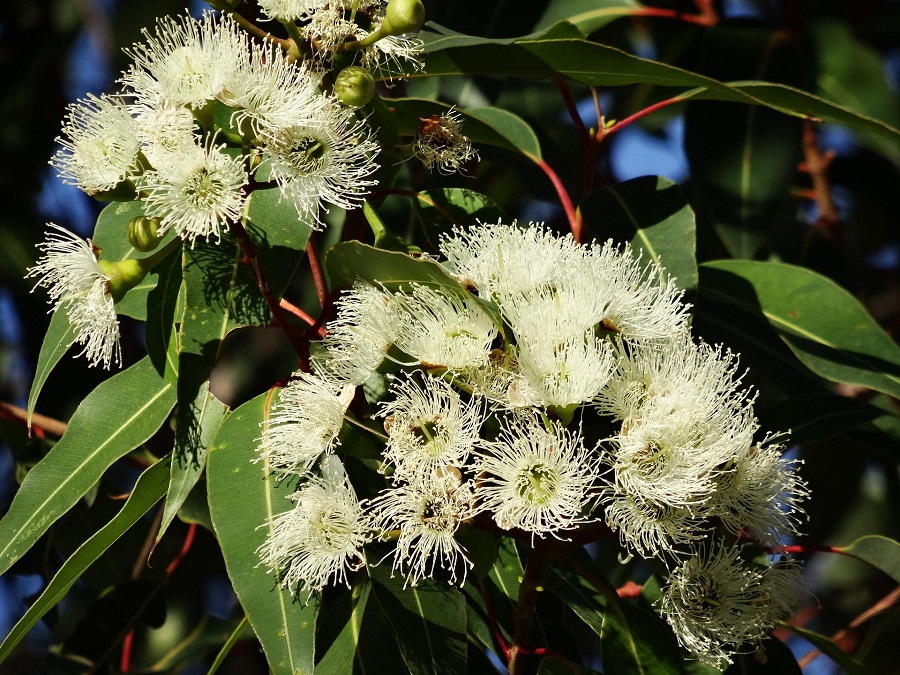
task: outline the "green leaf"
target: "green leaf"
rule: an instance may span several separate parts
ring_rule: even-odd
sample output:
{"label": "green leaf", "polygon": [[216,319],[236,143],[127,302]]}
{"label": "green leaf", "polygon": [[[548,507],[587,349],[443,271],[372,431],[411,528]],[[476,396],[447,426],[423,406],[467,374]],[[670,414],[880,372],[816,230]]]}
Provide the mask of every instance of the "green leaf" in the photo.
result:
{"label": "green leaf", "polygon": [[696,217],[677,184],[663,177],[645,176],[604,188],[588,196],[579,207],[588,232],[601,242],[611,238],[616,242],[629,241],[636,251],[642,250],[654,261],[661,262],[668,272],[677,279],[679,288],[692,289],[696,287],[698,276],[696,258]]}
{"label": "green leaf", "polygon": [[900,543],[892,539],[877,535],[863,536],[846,547],[839,547],[840,552],[867,563],[880,570],[889,576],[900,585]]}
{"label": "green leaf", "polygon": [[277,573],[271,574],[259,564],[257,550],[265,541],[270,529],[266,525],[274,515],[292,507],[289,497],[292,491],[288,480],[279,481],[269,471],[266,462],[255,462],[259,457],[256,450],[261,432],[260,424],[266,419],[268,393],[259,396],[234,410],[222,425],[208,456],[207,485],[212,522],[224,556],[227,572],[237,595],[263,647],[270,666],[275,673],[311,673],[313,669],[315,627],[318,605],[314,598],[306,605],[294,600],[291,592],[282,588]]}
{"label": "green leaf", "polygon": [[547,656],[541,660],[537,671],[538,675],[591,675],[599,672],[566,659],[551,656]]}
{"label": "green leaf", "polygon": [[[92,240],[95,246],[101,249],[100,259],[112,261],[120,261],[128,259],[143,259],[152,255],[157,250],[176,238],[174,230],[169,231],[161,238],[155,251],[145,252],[138,251],[132,247],[127,238],[128,223],[134,218],[144,214],[143,202],[138,201],[129,202],[111,202],[101,211],[96,224]],[[158,276],[148,275],[143,281],[129,291],[115,306],[117,313],[143,321],[147,316],[147,297],[158,281]]]}
{"label": "green leaf", "polygon": [[424,71],[408,73],[409,78],[457,75],[487,75],[553,79],[563,76],[589,86],[619,86],[635,84],[648,84],[683,89],[673,98],[684,101],[694,98],[740,102],[766,106],[794,116],[807,116],[840,123],[876,134],[895,142],[900,131],[889,124],[827,101],[814,95],[786,85],[746,80],[725,83],[673,66],[637,57],[609,46],[576,39],[548,39],[544,40],[520,40],[512,44],[482,44],[436,51],[427,56]]}
{"label": "green leaf", "polygon": [[421,252],[421,249],[415,246],[408,245],[404,239],[389,229],[369,202],[363,202],[363,213],[374,235],[374,243],[377,248],[384,250],[389,250],[400,251],[405,253],[412,252]]}
{"label": "green leaf", "polygon": [[[796,119],[762,107],[728,102],[696,100],[687,104],[685,118],[685,150],[691,170],[692,183],[696,185],[724,243],[734,257],[752,258],[764,247],[770,236],[781,202],[786,198],[795,178],[801,143],[801,123]],[[799,84],[806,79],[796,44],[785,31],[720,24],[707,31],[701,62],[703,72],[720,80],[732,80],[744,77],[775,79],[786,84]]]}
{"label": "green leaf", "polygon": [[645,8],[632,0],[550,0],[543,14],[534,29],[541,30],[561,21],[566,21],[576,26],[583,35],[588,35],[617,19],[624,16],[639,15],[644,12]]}
{"label": "green leaf", "polygon": [[683,669],[682,662],[674,636],[663,621],[652,612],[627,601],[620,600],[613,591],[602,593],[581,575],[566,569],[550,568],[546,578],[546,585],[566,603],[600,638],[604,668],[611,673],[632,673],[639,675],[662,673],[681,673]]}
{"label": "green leaf", "polygon": [[479,108],[466,110],[466,117],[479,121],[493,129],[518,151],[533,160],[541,158],[541,149],[537,136],[528,123],[517,115],[501,108]]}
{"label": "green leaf", "polygon": [[869,669],[845,652],[831,639],[818,633],[784,622],[781,626],[809,642],[830,658],[849,675],[870,675]]}
{"label": "green leaf", "polygon": [[251,630],[247,616],[244,616],[228,637],[213,662],[208,671],[207,675],[213,675],[218,669],[224,661],[237,641],[245,637],[247,632]]}
{"label": "green leaf", "polygon": [[44,458],[28,473],[0,525],[0,575],[4,572],[29,549],[50,526],[92,488],[111,464],[150,438],[166,419],[174,404],[174,388],[159,377],[147,357],[139,362],[102,383],[82,401],[69,422],[66,433]]}
{"label": "green leaf", "polygon": [[164,509],[156,541],[159,542],[174,518],[199,480],[206,466],[206,460],[209,448],[228,413],[228,407],[216,399],[209,391],[209,383],[205,382],[200,388],[197,400],[192,407],[196,421],[191,433],[194,438],[190,444],[195,453],[174,453],[174,458],[171,464],[170,482]]}
{"label": "green leaf", "polygon": [[166,491],[169,460],[165,459],[146,469],[137,480],[121,510],[104,526],[77,549],[61,567],[47,586],[9,633],[0,646],[0,662],[4,661],[13,649],[40,619],[61,600],[72,586],[91,565],[99,558],[133,525],[156,504]]}
{"label": "green leaf", "polygon": [[404,253],[381,250],[359,242],[352,241],[340,243],[330,249],[324,262],[331,289],[350,285],[358,280],[383,285],[390,290],[406,290],[412,282],[439,287],[445,291],[463,296],[475,301],[493,320],[502,332],[502,320],[496,306],[468,293],[458,281],[452,277],[436,262],[430,259],[419,259]]}
{"label": "green leaf", "polygon": [[337,675],[356,672],[354,666],[359,665],[359,671],[365,673],[365,664],[358,651],[360,638],[363,633],[363,622],[372,586],[366,577],[362,577],[354,584],[351,600],[350,614],[346,623],[316,667],[316,675]]}
{"label": "green leaf", "polygon": [[[897,97],[888,84],[882,56],[877,50],[857,38],[854,32],[846,21],[818,20],[812,27],[811,35],[814,42],[816,53],[818,93],[825,98],[896,126],[900,125],[900,108]],[[900,145],[884,141],[880,136],[863,133],[860,139],[862,143],[884,154],[896,164],[900,164]]]}
{"label": "green leaf", "polygon": [[403,579],[391,577],[391,571],[385,566],[370,568],[374,593],[385,619],[391,626],[407,668],[414,675],[455,675],[466,672],[467,649],[466,632],[466,602],[461,592],[453,586],[428,580],[404,588]]}
{"label": "green leaf", "polygon": [[885,414],[884,412],[861,400],[834,395],[819,395],[787,399],[775,405],[757,409],[757,414],[763,427],[770,430],[790,430],[790,439],[792,443],[807,443],[837,436],[850,431]]}
{"label": "green leaf", "polygon": [[440,239],[440,234],[447,232],[453,227],[464,227],[475,226],[477,222],[494,223],[507,218],[499,206],[485,195],[463,188],[438,188],[418,193],[416,203],[416,209],[430,243],[436,247]]}
{"label": "green leaf", "polygon": [[702,264],[700,275],[700,293],[765,317],[779,336],[808,368],[825,379],[868,387],[896,397],[900,396],[900,348],[878,325],[856,299],[833,281],[806,268],[777,263],[746,261],[714,261]]}
{"label": "green leaf", "polygon": [[167,258],[149,275],[158,277],[154,287],[148,294],[146,306],[147,316],[145,331],[145,340],[148,354],[158,373],[174,386],[177,382],[178,372],[176,323],[181,323],[184,311],[182,264],[182,252],[177,252]]}
{"label": "green leaf", "polygon": [[54,312],[43,341],[39,355],[38,360],[27,403],[27,423],[30,428],[33,413],[40,393],[54,367],[62,358],[74,342],[77,336],[76,330],[70,323],[64,309]]}
{"label": "green leaf", "polygon": [[733,664],[725,670],[725,675],[803,675],[796,659],[789,648],[777,638],[771,637],[762,643],[761,647],[764,651],[765,659],[757,658],[757,654],[739,654],[735,655]]}

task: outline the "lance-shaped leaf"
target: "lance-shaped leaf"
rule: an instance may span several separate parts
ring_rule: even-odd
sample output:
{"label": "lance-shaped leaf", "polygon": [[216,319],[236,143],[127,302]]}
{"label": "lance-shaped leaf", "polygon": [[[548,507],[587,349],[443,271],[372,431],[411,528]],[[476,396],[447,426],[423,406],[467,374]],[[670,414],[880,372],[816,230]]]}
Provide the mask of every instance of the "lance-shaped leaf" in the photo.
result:
{"label": "lance-shaped leaf", "polygon": [[273,516],[292,507],[289,497],[292,491],[289,479],[280,481],[270,472],[265,461],[258,461],[256,449],[267,410],[267,394],[263,394],[234,410],[221,426],[208,456],[207,475],[208,496],[213,525],[223,553],[227,572],[237,595],[263,647],[271,669],[276,673],[311,673],[313,669],[315,628],[318,606],[314,597],[308,604],[295,600],[291,591],[282,588],[277,571],[273,574],[261,566],[257,550],[265,541],[270,529],[267,525]]}
{"label": "lance-shaped leaf", "polygon": [[38,360],[27,403],[27,423],[30,428],[34,408],[43,386],[54,368],[74,342],[77,336],[76,330],[69,321],[65,311],[63,307],[60,311],[55,311],[52,316],[39,353]]}
{"label": "lance-shaped leaf", "polygon": [[849,675],[870,675],[869,669],[841,649],[833,640],[826,636],[785,622],[782,626],[810,643],[830,658]]}
{"label": "lance-shaped leaf", "polygon": [[13,649],[36,623],[42,617],[62,599],[71,587],[92,564],[99,558],[135,523],[156,504],[166,491],[169,462],[168,458],[147,468],[138,479],[122,509],[104,527],[82,544],[62,566],[44,590],[10,632],[0,646],[0,662],[6,659]]}
{"label": "lance-shaped leaf", "polygon": [[198,482],[205,468],[209,448],[228,413],[228,407],[213,396],[209,391],[209,382],[204,382],[192,407],[196,412],[196,423],[191,433],[195,439],[192,443],[192,448],[196,452],[184,453],[176,452],[171,464],[170,484],[156,541],[160,541],[168,527]]}
{"label": "lance-shaped leaf", "polygon": [[887,574],[900,585],[900,542],[883,536],[875,535],[863,536],[844,548],[839,546],[838,550],[842,553],[867,563]]}
{"label": "lance-shaped leaf", "polygon": [[480,44],[434,51],[427,56],[424,71],[407,73],[411,78],[456,75],[502,75],[526,78],[556,78],[563,76],[589,86],[618,86],[636,84],[647,84],[682,89],[673,98],[673,102],[698,98],[764,105],[788,114],[836,122],[879,135],[896,143],[900,131],[889,124],[787,85],[745,80],[725,83],[670,65],[637,57],[609,46],[578,39],[553,39],[531,40],[523,39],[510,44]]}
{"label": "lance-shaped leaf", "polygon": [[466,630],[466,603],[463,594],[453,586],[428,580],[404,588],[404,579],[392,577],[387,565],[370,568],[374,594],[386,621],[390,624],[408,671],[414,675],[455,675],[466,672],[467,649]]}
{"label": "lance-shaped leaf", "polygon": [[761,314],[800,360],[812,371],[827,380],[864,386],[895,396],[900,396],[900,348],[878,325],[856,299],[830,279],[808,269],[791,265],[765,262],[722,260],[702,264],[700,274],[700,293],[748,312]]}
{"label": "lance-shaped leaf", "polygon": [[82,401],[69,422],[66,433],[50,451],[26,476],[7,513],[0,522],[0,575],[4,572],[29,549],[46,530],[92,488],[111,464],[150,438],[167,418],[175,399],[174,388],[158,375],[149,360],[146,358],[102,383]]}
{"label": "lance-shaped leaf", "polygon": [[568,22],[575,26],[583,35],[588,35],[617,19],[626,16],[639,16],[648,14],[647,8],[632,0],[550,0],[543,14],[536,25],[536,30],[540,30],[562,21]]}
{"label": "lance-shaped leaf", "polygon": [[494,223],[505,218],[505,215],[498,205],[485,195],[463,188],[441,188],[417,193],[416,210],[422,222],[425,233],[431,243],[436,247],[440,239],[440,234],[448,231],[454,226],[466,227],[477,226],[477,222]]}
{"label": "lance-shaped leaf", "polygon": [[676,183],[662,177],[645,176],[604,188],[588,196],[579,207],[588,233],[601,242],[611,238],[614,242],[629,241],[636,252],[642,251],[653,260],[661,263],[670,275],[675,276],[681,289],[694,289],[697,281],[696,246],[696,217]]}
{"label": "lance-shaped leaf", "polygon": [[599,671],[594,670],[569,660],[559,657],[548,656],[541,659],[538,669],[537,675],[594,675],[599,673]]}

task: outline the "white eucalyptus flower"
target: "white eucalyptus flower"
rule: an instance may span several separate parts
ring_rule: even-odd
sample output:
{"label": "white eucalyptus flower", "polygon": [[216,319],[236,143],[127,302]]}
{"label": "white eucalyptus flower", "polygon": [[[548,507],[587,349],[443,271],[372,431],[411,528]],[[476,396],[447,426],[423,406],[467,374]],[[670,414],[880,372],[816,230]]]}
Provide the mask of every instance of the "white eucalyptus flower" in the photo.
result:
{"label": "white eucalyptus flower", "polygon": [[292,21],[305,20],[326,6],[329,0],[259,0],[259,5],[266,17],[273,20],[286,21]]}
{"label": "white eucalyptus flower", "polygon": [[388,433],[385,461],[395,466],[394,480],[424,481],[447,467],[460,467],[465,463],[479,436],[479,430],[484,417],[483,406],[475,401],[464,401],[451,385],[438,378],[424,377],[420,383],[412,377],[395,378],[390,388],[394,398],[382,404],[379,415],[385,418],[385,427]]}
{"label": "white eucalyptus flower", "polygon": [[135,122],[124,103],[119,98],[106,95],[99,97],[89,95],[85,98],[69,105],[62,130],[63,136],[56,139],[62,147],[56,152],[50,163],[58,172],[64,183],[76,186],[88,194],[110,190],[132,174],[136,168],[141,148],[141,142]]}
{"label": "white eucalyptus flower", "polygon": [[28,272],[26,277],[39,277],[35,287],[41,286],[47,289],[54,311],[64,311],[75,331],[75,341],[84,347],[79,355],[86,355],[92,367],[101,363],[104,368],[109,368],[112,362],[121,363],[120,332],[113,299],[109,291],[109,280],[101,268],[94,248],[90,240],[85,240],[57,225],[49,223],[52,230],[48,233],[46,241],[37,246],[44,254]]}
{"label": "white eucalyptus flower", "polygon": [[218,94],[218,98],[227,105],[237,109],[232,118],[236,127],[246,134],[250,132],[253,137],[271,137],[280,131],[299,126],[321,124],[323,117],[327,118],[331,107],[330,101],[317,92],[317,86],[306,62],[290,61],[277,45],[266,43],[252,46],[249,59],[243,59],[237,66],[225,89]]}
{"label": "white eucalyptus flower", "polygon": [[422,579],[433,577],[437,566],[450,572],[450,583],[455,584],[460,573],[459,584],[464,584],[468,568],[473,567],[464,548],[454,537],[460,523],[475,515],[474,494],[469,483],[460,483],[445,475],[431,480],[405,484],[384,491],[370,503],[370,512],[374,528],[381,531],[383,536],[393,531],[398,531],[393,566],[394,571],[400,570],[406,577],[406,583],[414,586]]}
{"label": "white eucalyptus flower", "polygon": [[660,608],[682,646],[704,663],[722,669],[733,661],[733,654],[753,652],[775,623],[789,615],[803,591],[797,567],[790,564],[777,564],[771,567],[749,566],[741,560],[739,548],[720,541],[703,547],[694,555],[681,563],[671,571],[663,591]]}
{"label": "white eucalyptus flower", "polygon": [[549,286],[554,287],[564,282],[567,272],[584,259],[584,252],[570,236],[560,237],[532,222],[528,227],[519,227],[515,224],[505,225],[499,221],[495,224],[481,223],[477,226],[465,229],[455,228],[452,234],[441,237],[440,250],[447,259],[447,267],[467,284],[475,287],[482,298],[493,300],[503,299]]}
{"label": "white eucalyptus flower", "polygon": [[355,387],[347,384],[335,384],[316,375],[300,372],[279,392],[277,404],[273,407],[263,434],[259,448],[260,456],[278,471],[303,473],[324,453],[330,452],[338,441],[338,435],[343,425],[343,417],[354,395]]}
{"label": "white eucalyptus flower", "polygon": [[145,43],[137,43],[124,51],[134,60],[133,64],[120,81],[129,88],[137,99],[150,102],[167,101],[175,105],[185,105],[198,109],[218,96],[232,80],[239,64],[247,59],[249,47],[248,38],[230,16],[216,16],[212,13],[205,13],[200,21],[184,15],[176,19],[166,17],[158,18],[155,35],[144,29]]}
{"label": "white eucalyptus flower", "polygon": [[269,177],[277,182],[283,196],[293,202],[300,218],[316,229],[321,228],[320,207],[327,212],[327,204],[350,210],[359,206],[372,186],[378,183],[369,177],[379,168],[375,161],[379,147],[366,122],[356,119],[351,111],[342,108],[332,100],[322,97],[317,118],[307,124],[299,124],[276,131],[266,138],[263,148],[263,161]]}
{"label": "white eucalyptus flower", "polygon": [[612,530],[619,533],[620,541],[623,547],[636,552],[647,559],[678,551],[683,551],[705,537],[709,531],[702,520],[685,507],[673,507],[667,504],[655,503],[608,487],[603,489],[604,521]]}
{"label": "white eucalyptus flower", "polygon": [[348,574],[361,568],[365,563],[363,547],[369,540],[366,520],[361,506],[337,458],[330,457],[322,476],[312,476],[289,498],[295,502],[294,507],[273,517],[269,524],[269,531],[265,542],[257,551],[262,564],[278,575],[281,586],[306,592],[310,595],[330,583],[344,583],[349,585]]}
{"label": "white eucalyptus flower", "polygon": [[130,112],[134,115],[135,121],[142,143],[142,152],[152,166],[165,161],[168,157],[178,153],[185,145],[197,143],[195,123],[194,117],[187,108],[162,101],[151,103],[142,101],[129,106]]}
{"label": "white eucalyptus flower", "polygon": [[469,162],[478,159],[478,153],[473,149],[470,139],[461,133],[462,119],[458,112],[451,110],[444,114],[422,119],[418,127],[413,149],[414,156],[421,161],[429,171],[437,169],[440,174],[449,175],[458,172],[462,173]]}
{"label": "white eucalyptus flower", "polygon": [[373,374],[383,361],[396,336],[397,330],[397,319],[392,296],[380,289],[360,281],[343,294],[336,304],[338,317],[326,325],[327,333],[321,344],[323,351],[312,355],[311,359],[314,370],[324,378],[356,385],[362,384]]}
{"label": "white eucalyptus flower", "polygon": [[787,537],[796,536],[805,514],[800,504],[810,495],[807,485],[797,474],[798,461],[782,458],[783,446],[768,437],[758,444],[746,443],[729,459],[721,464],[715,476],[716,489],[712,510],[728,530],[736,534],[743,532],[765,544],[777,547]]}
{"label": "white eucalyptus flower", "polygon": [[583,446],[581,438],[556,425],[549,431],[534,421],[520,420],[515,424],[506,424],[495,441],[483,441],[474,469],[481,475],[476,489],[482,511],[492,512],[497,524],[504,529],[519,528],[542,537],[548,533],[560,539],[559,532],[596,519],[588,512],[597,496],[597,482],[600,472],[597,454]]}
{"label": "white eucalyptus flower", "polygon": [[216,146],[211,136],[204,147],[188,143],[159,159],[155,167],[141,175],[136,183],[143,196],[146,216],[161,218],[160,237],[171,228],[183,239],[194,243],[197,238],[221,240],[222,230],[227,230],[229,223],[240,219],[245,199],[244,187],[248,184],[248,177],[240,158],[228,156],[223,150],[225,146]]}
{"label": "white eucalyptus flower", "polygon": [[428,368],[442,367],[452,371],[481,366],[488,362],[492,344],[498,333],[497,328],[490,316],[479,306],[473,297],[418,284],[413,284],[410,292],[396,292],[393,297],[397,308],[398,328],[395,344],[398,348]]}

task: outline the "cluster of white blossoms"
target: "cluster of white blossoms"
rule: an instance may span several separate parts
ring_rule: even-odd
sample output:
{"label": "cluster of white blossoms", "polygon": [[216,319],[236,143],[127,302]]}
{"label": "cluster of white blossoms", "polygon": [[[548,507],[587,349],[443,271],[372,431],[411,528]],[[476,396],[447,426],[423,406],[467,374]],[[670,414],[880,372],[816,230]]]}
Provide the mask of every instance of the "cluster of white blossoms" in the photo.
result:
{"label": "cluster of white blossoms", "polygon": [[[132,62],[120,79],[120,94],[88,97],[69,106],[52,163],[63,180],[98,198],[139,200],[144,216],[155,223],[147,249],[152,250],[169,230],[192,246],[199,240],[219,242],[230,226],[244,216],[251,190],[272,183],[296,208],[298,219],[317,230],[322,224],[321,215],[331,204],[345,209],[358,208],[373,184],[379,147],[367,122],[333,96],[320,90],[320,64],[293,59],[273,42],[253,40],[233,18],[208,12],[200,20],[188,16],[159,18],[154,31],[144,31],[146,40],[125,50]],[[119,363],[119,329],[108,275],[99,269],[98,254],[90,243],[52,224],[55,230],[41,247],[44,254],[28,275],[40,277],[36,285],[48,287],[53,308],[65,311],[91,365]],[[341,3],[296,3],[282,3],[307,7],[306,18],[333,14]],[[366,12],[385,14],[372,3],[362,3]],[[263,4],[269,13],[279,2]]]}
{"label": "cluster of white blossoms", "polygon": [[[535,225],[523,228],[498,222],[454,231],[440,241],[444,269],[459,282],[383,286],[360,281],[346,291],[312,361],[312,374],[301,373],[283,390],[263,433],[260,451],[274,470],[301,476],[293,510],[279,517],[260,553],[265,565],[291,571],[284,579],[310,591],[346,578],[346,570],[359,568],[365,540],[394,542],[388,557],[411,585],[436,574],[462,584],[472,563],[458,535],[467,528],[488,526],[531,541],[550,536],[564,541],[589,524],[617,532],[625,550],[661,561],[669,571],[659,608],[685,648],[712,665],[725,665],[737,651],[752,650],[777,621],[788,616],[802,586],[797,566],[783,562],[753,566],[741,560],[740,538],[773,548],[796,532],[806,488],[772,436],[759,440],[752,396],[742,385],[735,355],[692,339],[682,292],[659,264],[609,242],[583,246]],[[344,477],[331,481],[327,491],[342,517],[313,531],[307,528],[288,534],[282,524],[318,518],[326,475],[319,467],[332,464],[346,420],[382,437],[381,469],[386,487],[360,500]],[[363,384],[367,400],[376,404],[367,422],[356,418],[367,405],[361,394],[354,405],[353,392]],[[359,506],[353,524],[343,521],[349,503]],[[335,564],[335,555],[345,555],[343,567]],[[381,420],[385,435],[370,425]]]}

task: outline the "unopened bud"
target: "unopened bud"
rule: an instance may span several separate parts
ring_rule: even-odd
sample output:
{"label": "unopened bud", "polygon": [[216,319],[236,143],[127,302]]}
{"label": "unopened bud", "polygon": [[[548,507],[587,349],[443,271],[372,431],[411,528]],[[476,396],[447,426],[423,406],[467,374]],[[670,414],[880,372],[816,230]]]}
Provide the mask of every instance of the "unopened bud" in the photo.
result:
{"label": "unopened bud", "polygon": [[151,217],[142,215],[134,218],[129,222],[127,230],[127,237],[130,244],[133,248],[141,252],[148,252],[154,250],[159,243],[160,239],[158,233],[161,222],[159,218]]}
{"label": "unopened bud", "polygon": [[357,66],[351,66],[344,69],[338,74],[334,86],[334,95],[345,105],[356,108],[363,106],[371,100],[375,92],[375,82],[368,70]]}
{"label": "unopened bud", "polygon": [[104,275],[107,279],[109,292],[116,303],[130,290],[139,284],[146,277],[147,271],[141,260],[135,259],[130,259],[122,261],[114,262],[103,260],[97,260]]}
{"label": "unopened bud", "polygon": [[386,13],[380,31],[382,35],[388,35],[392,36],[419,31],[425,20],[425,9],[421,0],[390,0],[386,9]]}

